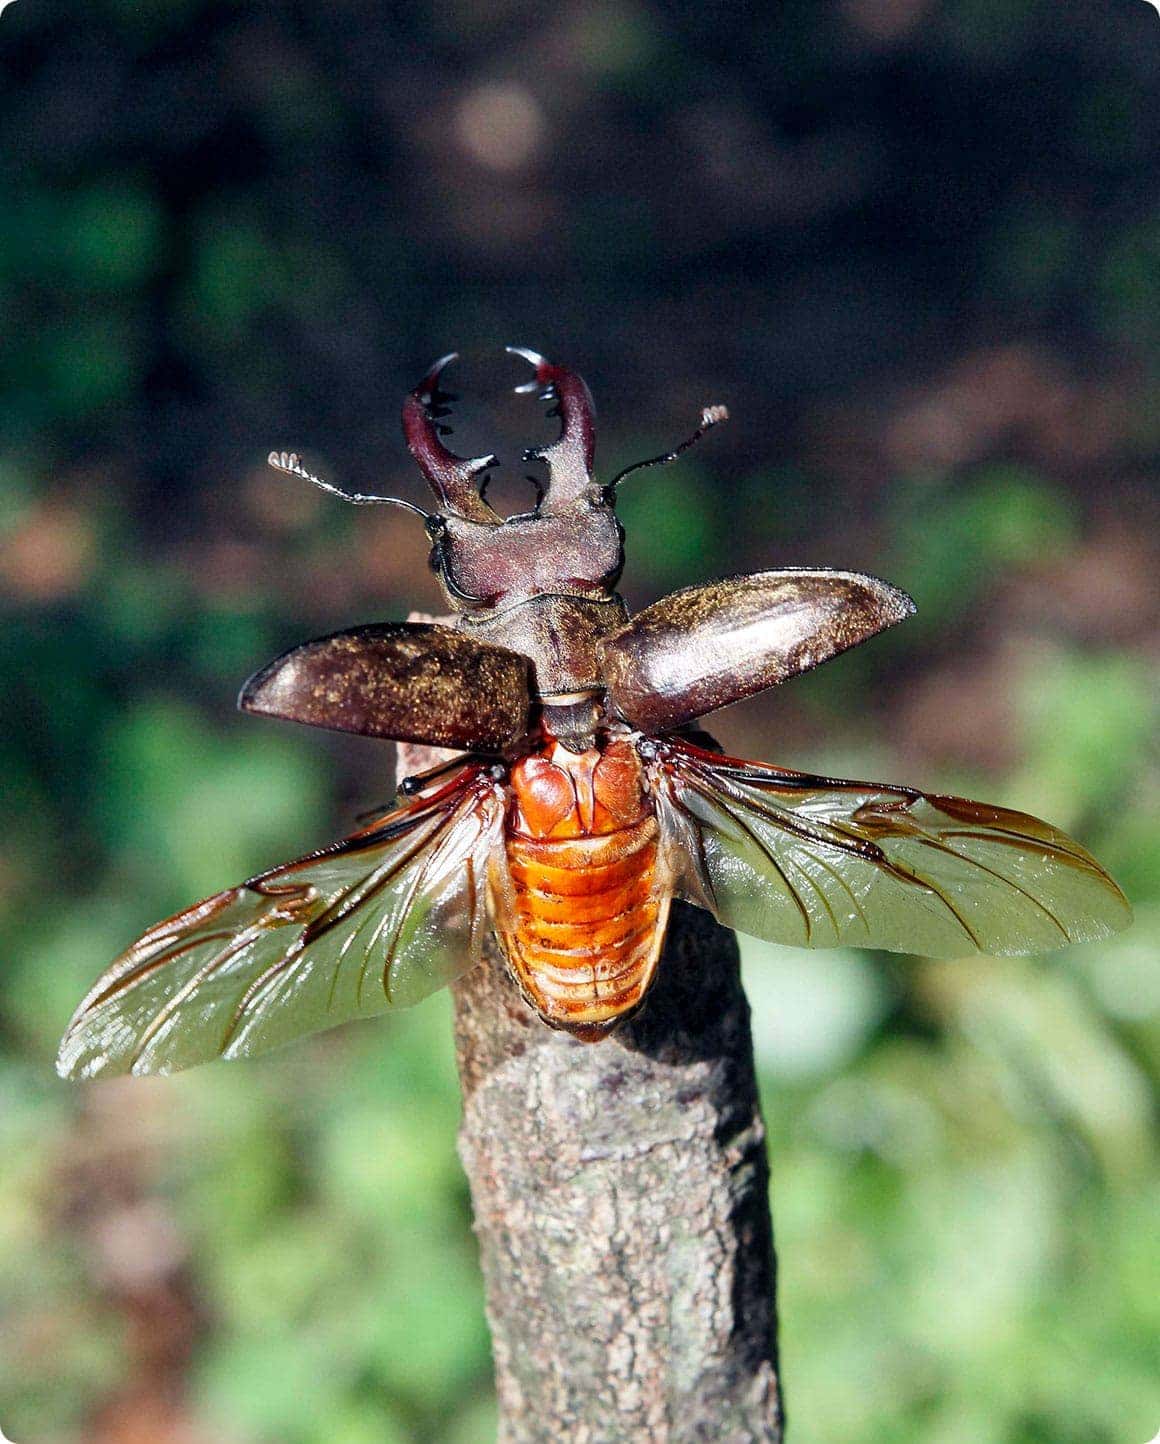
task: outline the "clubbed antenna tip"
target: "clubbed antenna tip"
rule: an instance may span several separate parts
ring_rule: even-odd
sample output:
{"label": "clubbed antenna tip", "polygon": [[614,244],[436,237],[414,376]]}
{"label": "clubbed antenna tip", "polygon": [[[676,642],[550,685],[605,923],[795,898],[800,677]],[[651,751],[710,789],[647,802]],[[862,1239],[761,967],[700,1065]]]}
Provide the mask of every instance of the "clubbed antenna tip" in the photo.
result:
{"label": "clubbed antenna tip", "polygon": [[609,490],[613,490],[623,480],[629,475],[642,469],[670,464],[698,442],[715,426],[729,419],[729,410],[724,404],[714,403],[706,406],[702,409],[700,423],[694,432],[671,451],[630,465],[617,474],[609,484]]}
{"label": "clubbed antenna tip", "polygon": [[276,470],[302,478],[329,494],[355,505],[369,505],[384,504],[398,506],[417,514],[427,520],[430,514],[414,504],[399,498],[348,492],[309,472],[302,464],[297,453],[273,450],[268,455],[268,464]]}

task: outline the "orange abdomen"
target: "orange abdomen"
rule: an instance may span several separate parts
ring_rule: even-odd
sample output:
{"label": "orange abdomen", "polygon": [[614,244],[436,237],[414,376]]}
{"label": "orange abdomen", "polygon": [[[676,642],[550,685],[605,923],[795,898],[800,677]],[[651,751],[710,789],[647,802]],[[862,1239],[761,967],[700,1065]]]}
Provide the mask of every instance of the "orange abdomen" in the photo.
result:
{"label": "orange abdomen", "polygon": [[511,896],[499,929],[508,962],[523,993],[545,1021],[588,1041],[596,1040],[639,1006],[654,976],[667,920],[670,893],[659,874],[658,826],[643,788],[640,762],[630,745],[616,740],[601,751],[573,754],[552,743],[514,766],[511,777],[513,798],[505,837]]}

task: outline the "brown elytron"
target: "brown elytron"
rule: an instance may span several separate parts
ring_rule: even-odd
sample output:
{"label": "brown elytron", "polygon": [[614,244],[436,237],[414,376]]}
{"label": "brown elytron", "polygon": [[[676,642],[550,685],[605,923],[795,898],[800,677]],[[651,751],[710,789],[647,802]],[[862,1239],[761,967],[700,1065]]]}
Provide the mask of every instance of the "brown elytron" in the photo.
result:
{"label": "brown elytron", "polygon": [[633,747],[620,740],[576,754],[549,737],[540,750],[516,763],[510,775],[511,798],[505,832],[505,853],[510,884],[508,898],[497,906],[502,941],[517,983],[544,1020],[592,1042],[640,1006],[654,975],[664,936],[671,890],[663,886],[658,847],[658,825],[643,785],[643,767]]}

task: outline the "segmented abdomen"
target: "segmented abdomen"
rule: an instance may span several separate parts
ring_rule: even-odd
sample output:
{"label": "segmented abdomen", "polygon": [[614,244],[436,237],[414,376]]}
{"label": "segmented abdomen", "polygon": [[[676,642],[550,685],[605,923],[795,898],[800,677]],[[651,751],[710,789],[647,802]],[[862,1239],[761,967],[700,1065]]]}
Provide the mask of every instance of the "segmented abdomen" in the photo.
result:
{"label": "segmented abdomen", "polygon": [[654,976],[667,922],[669,896],[658,875],[658,824],[640,786],[639,762],[621,743],[603,753],[530,758],[512,773],[515,804],[508,823],[505,848],[512,892],[500,934],[516,982],[545,1021],[591,1042],[639,1007]]}

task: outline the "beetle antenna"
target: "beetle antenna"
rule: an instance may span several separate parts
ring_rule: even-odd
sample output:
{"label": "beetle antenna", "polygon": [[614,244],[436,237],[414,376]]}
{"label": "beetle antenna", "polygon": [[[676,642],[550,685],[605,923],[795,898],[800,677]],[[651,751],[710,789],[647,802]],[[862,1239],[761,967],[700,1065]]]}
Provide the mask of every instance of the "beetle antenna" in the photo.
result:
{"label": "beetle antenna", "polygon": [[730,417],[726,405],[714,404],[705,407],[702,411],[700,423],[695,431],[674,449],[658,456],[632,464],[616,475],[608,485],[607,489],[612,490],[629,475],[642,469],[670,464],[698,442],[714,427]]}
{"label": "beetle antenna", "polygon": [[431,520],[431,514],[414,504],[399,498],[348,492],[307,471],[303,466],[297,454],[273,451],[268,455],[268,464],[276,470],[303,478],[324,491],[352,504],[359,505],[388,504],[398,506],[413,512],[424,518],[425,522]]}

